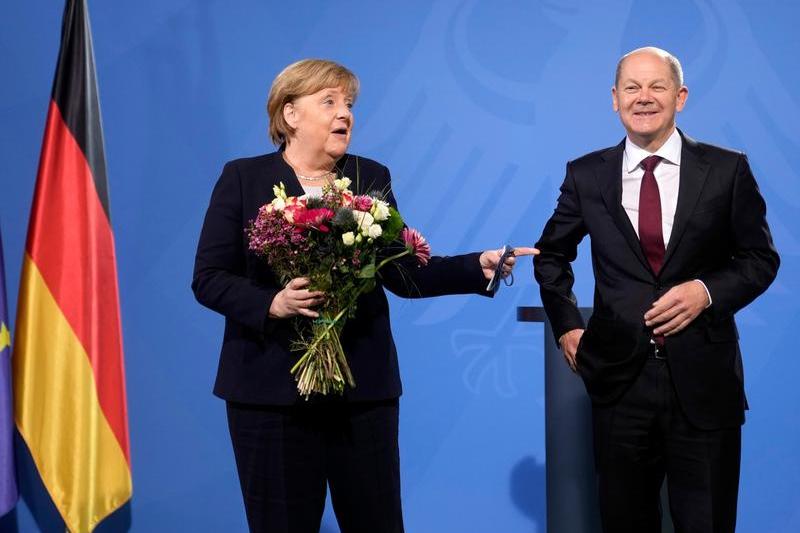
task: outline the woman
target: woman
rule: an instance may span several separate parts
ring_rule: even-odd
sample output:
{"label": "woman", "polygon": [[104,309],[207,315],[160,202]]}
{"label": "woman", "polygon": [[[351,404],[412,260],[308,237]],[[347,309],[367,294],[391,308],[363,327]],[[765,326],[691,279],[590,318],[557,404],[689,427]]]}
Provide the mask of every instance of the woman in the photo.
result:
{"label": "woman", "polygon": [[[398,401],[401,391],[397,357],[389,323],[389,310],[384,287],[405,298],[471,293],[489,295],[485,288],[500,258],[497,250],[452,257],[433,257],[425,267],[404,269],[403,274],[391,266],[382,270],[377,288],[359,298],[356,316],[348,321],[341,338],[357,386],[341,396],[300,400],[290,369],[299,356],[288,349],[294,332],[291,316],[318,317],[315,307],[321,303],[324,294],[310,290],[307,278],[292,279],[285,287],[279,286],[264,260],[249,253],[244,228],[273,197],[272,187],[283,181],[288,195],[316,194],[338,173],[354,178],[358,193],[387,190],[387,200],[395,206],[388,168],[374,161],[346,154],[353,127],[352,107],[358,93],[359,81],[347,68],[325,60],[304,60],[288,66],[273,82],[267,103],[270,137],[281,148],[275,153],[227,162],[212,194],[198,246],[192,287],[198,302],[226,316],[226,326],[214,394],[226,400],[228,420],[250,530],[268,532],[318,532],[328,485],[341,532],[398,532],[403,530],[400,497],[398,438]],[[511,256],[502,268],[508,275],[515,261]],[[536,253],[534,249],[520,249],[517,255]]]}

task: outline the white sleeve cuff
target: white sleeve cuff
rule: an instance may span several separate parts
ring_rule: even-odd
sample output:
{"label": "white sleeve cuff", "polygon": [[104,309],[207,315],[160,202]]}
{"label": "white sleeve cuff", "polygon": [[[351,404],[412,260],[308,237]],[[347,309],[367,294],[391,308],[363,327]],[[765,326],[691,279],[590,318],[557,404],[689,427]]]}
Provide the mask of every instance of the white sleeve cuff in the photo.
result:
{"label": "white sleeve cuff", "polygon": [[712,305],[712,298],[710,293],[706,285],[703,281],[699,279],[698,279],[693,280],[698,282],[702,285],[706,292],[708,299],[708,303],[705,308],[707,308],[706,309]]}

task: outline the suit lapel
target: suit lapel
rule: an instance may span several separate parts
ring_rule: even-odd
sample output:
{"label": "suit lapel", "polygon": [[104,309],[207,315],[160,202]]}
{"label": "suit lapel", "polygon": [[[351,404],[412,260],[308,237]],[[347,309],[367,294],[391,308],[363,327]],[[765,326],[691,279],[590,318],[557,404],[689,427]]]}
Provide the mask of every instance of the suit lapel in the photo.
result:
{"label": "suit lapel", "polygon": [[385,188],[376,183],[376,175],[366,175],[362,174],[360,159],[358,155],[345,154],[336,164],[337,177],[343,176],[349,178],[352,182],[350,188],[356,194],[367,194],[376,190],[382,193],[386,192]]}
{"label": "suit lapel", "polygon": [[284,146],[281,146],[278,151],[274,153],[274,169],[272,169],[276,174],[268,177],[277,184],[283,182],[287,196],[303,196],[305,193],[293,169],[285,160],[283,156]]}
{"label": "suit lapel", "polygon": [[682,139],[678,200],[673,225],[662,268],[663,271],[678,245],[696,205],[709,172],[710,166],[703,157],[702,150],[694,140],[680,132]]}
{"label": "suit lapel", "polygon": [[619,145],[602,153],[603,163],[598,167],[596,172],[597,180],[601,195],[608,211],[620,231],[638,259],[647,270],[651,270],[642,250],[638,237],[622,204],[622,166],[625,143],[624,139]]}

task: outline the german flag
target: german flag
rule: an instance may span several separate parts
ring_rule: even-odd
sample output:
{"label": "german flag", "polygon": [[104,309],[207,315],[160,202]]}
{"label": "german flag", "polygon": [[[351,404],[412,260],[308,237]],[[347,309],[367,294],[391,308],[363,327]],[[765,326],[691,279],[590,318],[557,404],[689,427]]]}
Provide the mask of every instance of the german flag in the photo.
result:
{"label": "german flag", "polygon": [[106,170],[92,41],[85,0],[67,0],[64,13],[60,50],[46,125],[30,219],[21,278],[12,365],[16,425],[28,447],[43,482],[70,531],[91,531],[99,522],[131,498],[132,488],[121,328],[114,241],[110,220]]}

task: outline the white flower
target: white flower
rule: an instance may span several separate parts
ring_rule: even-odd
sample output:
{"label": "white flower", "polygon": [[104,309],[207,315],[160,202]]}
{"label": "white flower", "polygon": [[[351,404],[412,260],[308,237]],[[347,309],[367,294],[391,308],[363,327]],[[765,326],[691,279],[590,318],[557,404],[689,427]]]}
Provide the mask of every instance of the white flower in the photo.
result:
{"label": "white flower", "polygon": [[348,189],[351,183],[352,183],[350,179],[346,177],[342,177],[342,178],[334,180],[334,185],[338,190],[342,191]]}
{"label": "white flower", "polygon": [[361,234],[367,235],[370,227],[374,224],[374,220],[373,216],[369,213],[363,211],[353,210],[353,214],[356,221],[358,225]]}
{"label": "white flower", "polygon": [[371,212],[373,216],[376,221],[383,221],[389,218],[389,205],[387,202],[380,200],[375,200],[372,205]]}
{"label": "white flower", "polygon": [[342,239],[343,243],[347,246],[351,246],[354,244],[355,240],[355,236],[353,232],[347,232],[343,234],[342,235]]}
{"label": "white flower", "polygon": [[380,237],[382,234],[382,230],[381,226],[377,224],[374,224],[369,227],[368,232],[368,236],[373,239]]}
{"label": "white flower", "polygon": [[277,197],[272,200],[271,204],[275,210],[279,210],[280,211],[284,209],[285,207],[285,197],[283,198],[276,196]]}

